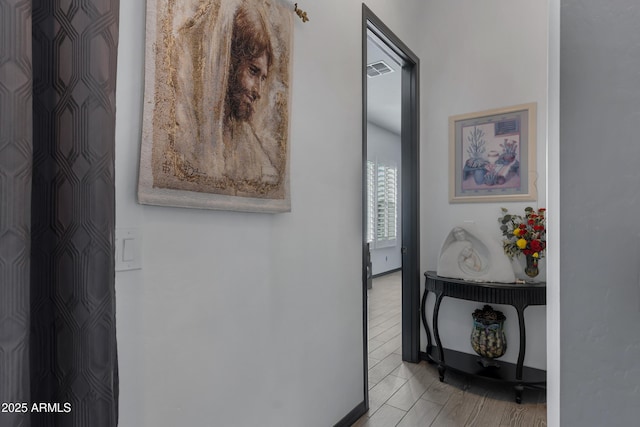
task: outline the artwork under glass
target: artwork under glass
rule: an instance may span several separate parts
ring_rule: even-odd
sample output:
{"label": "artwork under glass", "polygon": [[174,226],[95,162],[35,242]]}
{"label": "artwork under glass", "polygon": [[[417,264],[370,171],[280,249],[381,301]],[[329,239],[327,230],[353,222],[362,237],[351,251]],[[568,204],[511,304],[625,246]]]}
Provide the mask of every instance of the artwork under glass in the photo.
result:
{"label": "artwork under glass", "polygon": [[451,159],[450,202],[518,201],[531,200],[536,199],[535,182],[536,177],[535,164],[535,103],[497,110],[493,110],[450,117],[449,121],[450,131],[450,155]]}

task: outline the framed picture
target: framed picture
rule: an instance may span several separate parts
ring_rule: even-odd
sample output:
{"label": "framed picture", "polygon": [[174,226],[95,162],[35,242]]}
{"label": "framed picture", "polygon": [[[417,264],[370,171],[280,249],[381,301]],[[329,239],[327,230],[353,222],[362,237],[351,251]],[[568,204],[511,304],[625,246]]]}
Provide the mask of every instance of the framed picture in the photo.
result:
{"label": "framed picture", "polygon": [[537,177],[536,166],[536,103],[532,103],[511,107],[453,116],[449,118],[450,149],[450,203],[483,202],[532,201],[537,199],[535,182]]}
{"label": "framed picture", "polygon": [[292,38],[293,28],[292,13],[283,3],[263,0],[147,0],[145,91],[138,197],[139,203],[182,207],[260,212],[290,212],[289,171],[289,139]]}

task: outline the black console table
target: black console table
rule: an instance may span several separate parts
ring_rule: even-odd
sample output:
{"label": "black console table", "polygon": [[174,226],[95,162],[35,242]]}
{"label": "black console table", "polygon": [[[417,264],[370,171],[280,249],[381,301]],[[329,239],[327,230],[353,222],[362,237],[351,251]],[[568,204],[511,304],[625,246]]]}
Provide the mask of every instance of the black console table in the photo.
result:
{"label": "black console table", "polygon": [[[447,368],[469,375],[510,384],[514,386],[517,403],[521,403],[524,386],[546,386],[546,371],[523,366],[526,347],[526,335],[524,315],[524,309],[530,305],[546,305],[546,283],[542,282],[533,284],[514,284],[475,282],[437,276],[436,272],[428,271],[424,274],[426,278],[421,308],[422,321],[426,331],[428,341],[426,356],[429,361],[438,364],[440,381],[444,381],[444,375]],[[520,344],[517,364],[500,361],[500,367],[483,367],[479,362],[479,356],[443,348],[441,342],[438,329],[438,315],[442,300],[444,296],[453,298],[488,303],[511,305],[517,310],[520,336]],[[433,313],[433,333],[435,341],[435,348],[432,342],[431,333],[427,323],[426,300],[429,292],[433,292],[436,298]]]}

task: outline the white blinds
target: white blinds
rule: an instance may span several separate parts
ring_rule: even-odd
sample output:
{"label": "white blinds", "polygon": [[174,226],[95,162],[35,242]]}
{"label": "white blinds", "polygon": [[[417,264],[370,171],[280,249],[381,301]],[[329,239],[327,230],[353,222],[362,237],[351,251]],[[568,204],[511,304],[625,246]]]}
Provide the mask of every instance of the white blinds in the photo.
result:
{"label": "white blinds", "polygon": [[367,234],[366,238],[368,243],[372,243],[374,239],[374,234],[375,224],[374,220],[375,202],[375,187],[376,187],[374,179],[375,164],[371,161],[367,161]]}
{"label": "white blinds", "polygon": [[378,163],[377,167],[373,162],[367,161],[367,193],[368,197],[367,204],[367,241],[379,243],[388,242],[396,239],[397,235],[397,167]]}

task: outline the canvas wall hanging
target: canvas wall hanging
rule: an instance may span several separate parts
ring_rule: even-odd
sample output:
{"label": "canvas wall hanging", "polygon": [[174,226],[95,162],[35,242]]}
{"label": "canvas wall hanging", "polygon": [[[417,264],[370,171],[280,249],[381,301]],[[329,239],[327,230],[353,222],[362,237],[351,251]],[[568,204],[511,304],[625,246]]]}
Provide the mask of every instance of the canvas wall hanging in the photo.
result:
{"label": "canvas wall hanging", "polygon": [[292,12],[277,0],[148,0],[147,5],[145,96],[138,198],[144,204],[259,212],[285,212],[290,210],[289,175],[289,128],[291,89]]}

